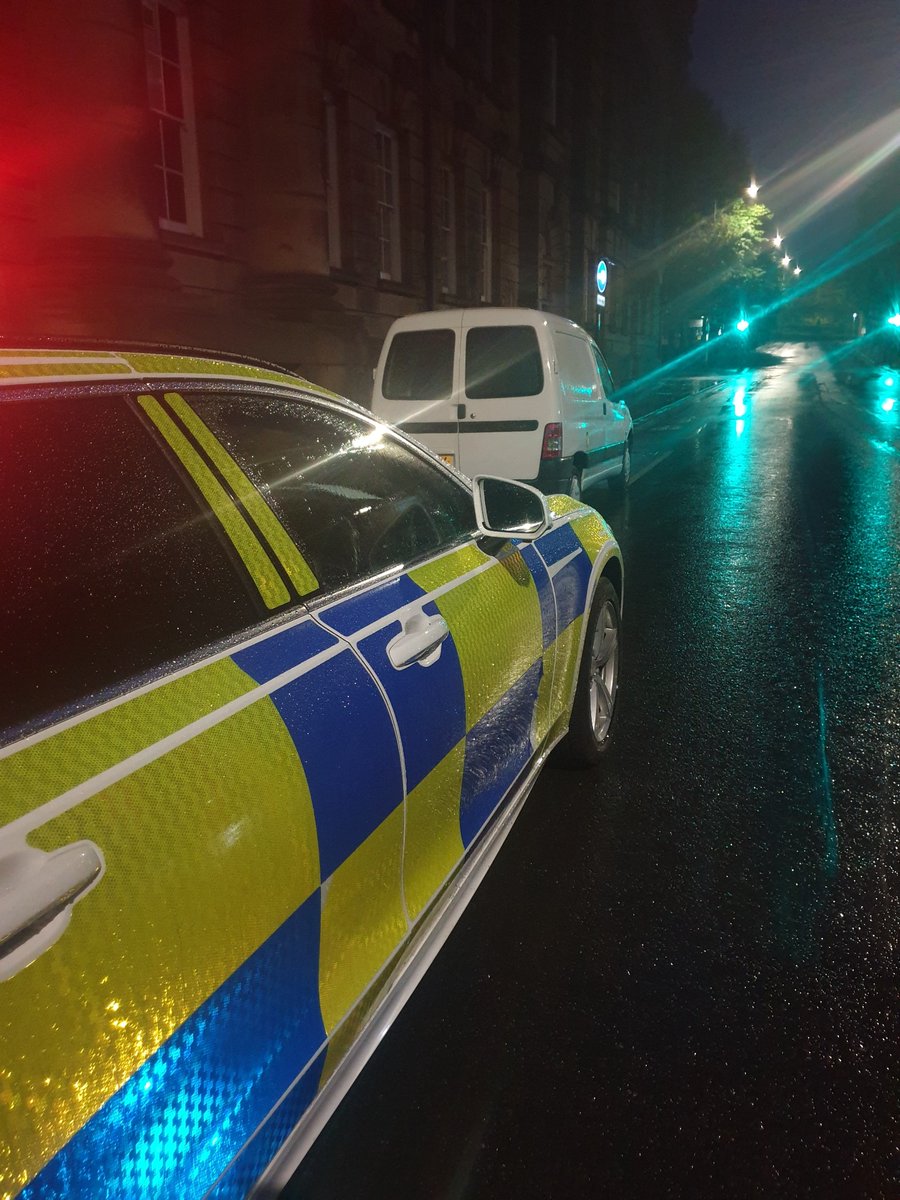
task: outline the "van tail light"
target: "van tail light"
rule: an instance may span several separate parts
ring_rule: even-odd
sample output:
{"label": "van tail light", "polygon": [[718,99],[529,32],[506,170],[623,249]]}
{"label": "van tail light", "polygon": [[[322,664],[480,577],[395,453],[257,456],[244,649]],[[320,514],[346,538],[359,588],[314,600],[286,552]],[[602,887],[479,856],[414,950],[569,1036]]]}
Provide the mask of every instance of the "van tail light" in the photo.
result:
{"label": "van tail light", "polygon": [[541,456],[542,461],[562,458],[562,424],[557,422],[547,424],[544,428]]}

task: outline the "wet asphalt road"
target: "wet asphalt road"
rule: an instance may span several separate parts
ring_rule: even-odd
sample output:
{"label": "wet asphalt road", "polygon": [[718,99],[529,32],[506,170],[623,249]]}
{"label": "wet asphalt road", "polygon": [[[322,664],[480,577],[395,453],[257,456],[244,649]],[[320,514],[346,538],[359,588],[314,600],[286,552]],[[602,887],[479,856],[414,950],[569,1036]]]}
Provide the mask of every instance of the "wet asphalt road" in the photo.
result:
{"label": "wet asphalt road", "polygon": [[841,380],[813,347],[781,346],[769,368],[695,383],[698,394],[642,420],[636,431],[633,486],[618,506],[600,489],[594,498],[620,538],[626,562],[625,648],[616,747],[597,773],[545,771],[504,848],[445,948],[297,1174],[289,1197],[416,1200],[630,1197],[900,1198],[900,1051],[898,1047],[898,798],[900,794],[900,385],[895,409],[883,375]]}

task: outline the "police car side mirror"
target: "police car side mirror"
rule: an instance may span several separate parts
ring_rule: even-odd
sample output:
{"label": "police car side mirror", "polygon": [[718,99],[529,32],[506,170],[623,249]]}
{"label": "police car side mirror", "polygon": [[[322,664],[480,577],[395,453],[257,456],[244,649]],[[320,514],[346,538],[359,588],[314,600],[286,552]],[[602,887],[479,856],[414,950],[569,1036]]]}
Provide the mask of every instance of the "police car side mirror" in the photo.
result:
{"label": "police car side mirror", "polygon": [[551,519],[546,499],[538,490],[528,485],[495,476],[479,475],[473,479],[476,518],[479,532],[482,536],[531,541],[537,539],[550,527]]}

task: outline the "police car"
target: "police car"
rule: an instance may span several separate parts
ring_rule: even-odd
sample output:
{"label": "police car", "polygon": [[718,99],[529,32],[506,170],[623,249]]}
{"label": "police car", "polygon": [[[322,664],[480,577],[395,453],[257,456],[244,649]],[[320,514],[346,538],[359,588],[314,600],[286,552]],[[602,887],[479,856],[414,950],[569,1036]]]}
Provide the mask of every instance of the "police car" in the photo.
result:
{"label": "police car", "polygon": [[553,747],[575,761],[596,762],[609,742],[617,685],[623,567],[616,540],[597,513],[568,497],[545,497],[522,485],[487,477],[471,482],[366,411],[268,364],[146,349],[73,349],[58,343],[36,350],[0,349],[0,1086],[0,1195],[38,1200],[179,1200],[276,1195],[458,917]]}

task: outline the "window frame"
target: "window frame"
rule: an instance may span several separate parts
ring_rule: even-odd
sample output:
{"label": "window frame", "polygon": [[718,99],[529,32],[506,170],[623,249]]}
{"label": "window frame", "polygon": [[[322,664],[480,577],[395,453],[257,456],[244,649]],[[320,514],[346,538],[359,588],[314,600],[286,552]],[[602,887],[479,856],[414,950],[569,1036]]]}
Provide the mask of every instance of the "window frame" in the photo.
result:
{"label": "window frame", "polygon": [[402,261],[400,241],[399,180],[399,140],[396,131],[378,121],[375,126],[375,193],[377,218],[376,237],[378,248],[377,262],[379,278],[384,281],[399,282],[402,278]]}
{"label": "window frame", "polygon": [[95,686],[85,683],[75,698],[64,700],[13,724],[0,727],[0,748],[16,744],[19,740],[95,709],[99,704],[116,703],[139,690],[189,672],[210,661],[230,655],[235,649],[270,629],[294,621],[307,611],[300,597],[274,610],[266,610],[213,512],[206,503],[136,401],[141,394],[160,396],[163,391],[184,391],[185,380],[175,376],[165,380],[165,390],[157,380],[124,374],[111,379],[32,383],[2,388],[0,407],[7,402],[88,404],[106,402],[119,403],[130,412],[136,430],[142,431],[169,480],[180,488],[186,505],[194,509],[198,521],[208,525],[211,539],[219,545],[223,564],[227,562],[236,595],[243,593],[247,600],[247,619],[230,632],[211,634],[189,648],[172,654],[157,647],[151,664],[137,667]]}
{"label": "window frame", "polygon": [[439,185],[437,191],[438,212],[437,229],[437,259],[439,287],[442,295],[455,295],[457,291],[457,235],[456,212],[455,177],[453,169],[448,163],[440,164],[438,171]]}
{"label": "window frame", "polygon": [[343,265],[341,217],[340,147],[339,136],[339,118],[337,101],[332,93],[326,92],[324,98],[324,172],[327,252],[329,268],[339,271]]}
{"label": "window frame", "polygon": [[482,303],[492,304],[494,292],[493,279],[493,192],[488,184],[483,184],[481,190],[481,278],[480,299]]}
{"label": "window frame", "polygon": [[[144,33],[143,50],[147,88],[147,104],[156,137],[154,157],[153,171],[162,173],[167,212],[172,210],[168,202],[168,184],[170,176],[181,176],[184,194],[185,220],[179,221],[164,213],[156,212],[159,227],[163,230],[201,236],[203,231],[193,78],[188,19],[180,0],[141,0]],[[158,64],[157,76],[162,80],[164,62],[178,69],[182,111],[179,115],[155,104],[151,80],[151,66]],[[148,12],[153,14],[152,23],[159,43],[159,9],[164,9],[174,15],[179,58],[177,64],[163,56],[161,43],[156,49],[148,44]],[[177,122],[181,159],[181,171],[167,169],[163,122]],[[166,103],[164,94],[162,104]]]}
{"label": "window frame", "polygon": [[547,40],[547,64],[545,110],[545,118],[548,125],[553,129],[557,127],[559,115],[559,99],[558,94],[559,72],[559,40],[556,33],[549,33]]}
{"label": "window frame", "polygon": [[[272,398],[308,404],[360,422],[374,432],[379,432],[449,483],[462,494],[472,499],[473,493],[466,479],[452,467],[434,456],[399,429],[389,425],[369,412],[349,402],[335,401],[310,391],[271,384],[244,382],[223,376],[216,380],[180,379],[176,376],[159,381],[153,380],[149,391],[176,390],[187,400],[193,395],[208,394],[221,395],[226,389],[229,394]],[[335,587],[326,587],[304,596],[285,614],[277,614],[266,622],[266,626],[281,623],[302,608],[312,612],[325,605],[373,586],[374,581],[392,578],[461,546],[474,542],[479,535],[474,524],[472,530],[407,562],[372,572],[360,578]]]}

